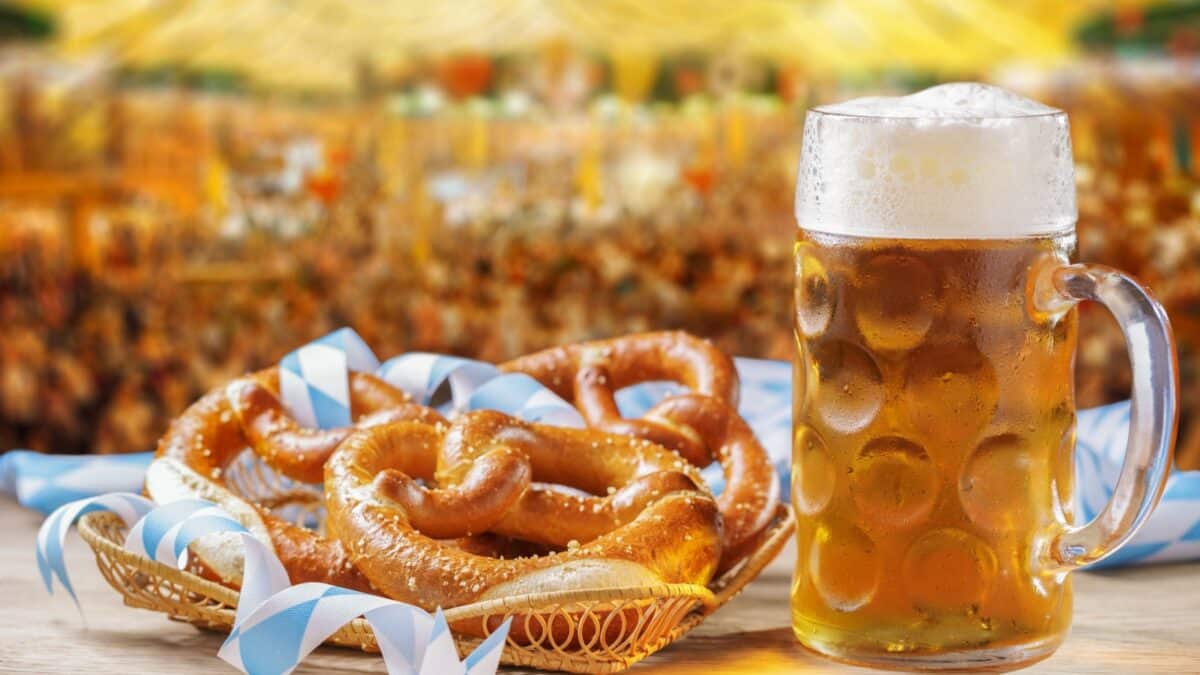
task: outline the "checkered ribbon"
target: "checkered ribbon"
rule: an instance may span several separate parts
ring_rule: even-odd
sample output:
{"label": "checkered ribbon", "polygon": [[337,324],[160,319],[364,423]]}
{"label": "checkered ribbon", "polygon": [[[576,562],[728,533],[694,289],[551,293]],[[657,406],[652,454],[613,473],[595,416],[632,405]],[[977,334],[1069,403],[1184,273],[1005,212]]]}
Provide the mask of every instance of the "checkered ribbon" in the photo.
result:
{"label": "checkered ribbon", "polygon": [[152,453],[139,453],[116,455],[48,455],[27,450],[12,450],[0,456],[0,494],[12,495],[21,505],[46,514],[69,502],[111,492],[140,491]]}
{"label": "checkered ribbon", "polygon": [[[1131,540],[1111,555],[1094,564],[1093,568],[1122,566],[1133,564],[1200,559],[1200,471],[1174,471],[1168,476],[1161,500],[1149,519]],[[1124,460],[1130,416],[1130,403],[1126,401],[1080,412],[1077,419],[1076,479],[1079,522],[1088,522],[1099,514],[1112,497]]]}
{"label": "checkered ribbon", "polygon": [[270,547],[250,534],[242,524],[219,507],[205,500],[183,500],[156,507],[149,500],[132,493],[112,493],[68,503],[54,511],[39,530],[36,548],[39,569],[48,592],[52,592],[55,576],[78,605],[65,565],[63,546],[69,530],[82,515],[98,511],[114,512],[130,527],[124,546],[130,552],[180,569],[186,565],[188,545],[203,537],[232,537],[241,543],[244,553],[244,570],[234,626],[217,655],[241,671],[253,675],[271,675],[291,672],[308,654],[342,626],[361,615],[373,628],[388,673],[410,675],[491,675],[497,671],[510,621],[494,632],[464,661],[459,661],[457,649],[440,609],[432,616],[422,609],[377,596],[320,583],[290,584],[286,571]]}
{"label": "checkered ribbon", "polygon": [[53,593],[53,581],[55,577],[78,606],[78,601],[69,578],[63,553],[67,534],[77,520],[88,513],[106,511],[116,514],[127,526],[131,526],[155,507],[151,501],[137,494],[125,492],[113,492],[64,504],[53,512],[43,523],[39,530],[35,544],[36,559],[43,582],[48,592]]}

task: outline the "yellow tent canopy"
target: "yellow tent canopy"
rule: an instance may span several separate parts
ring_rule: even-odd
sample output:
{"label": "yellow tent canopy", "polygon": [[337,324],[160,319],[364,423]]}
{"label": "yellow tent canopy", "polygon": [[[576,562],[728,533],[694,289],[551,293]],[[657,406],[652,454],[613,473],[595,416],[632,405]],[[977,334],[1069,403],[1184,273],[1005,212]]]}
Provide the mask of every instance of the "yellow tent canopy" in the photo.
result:
{"label": "yellow tent canopy", "polygon": [[[106,52],[118,61],[137,66],[182,65],[199,69],[237,69],[264,86],[349,91],[363,62],[384,69],[400,67],[415,55],[468,50],[502,52],[530,49],[557,39],[598,51],[648,54],[717,49],[796,65],[813,74],[863,71],[886,67],[925,69],[944,75],[975,72],[1009,60],[1051,64],[1071,53],[1071,29],[1084,17],[1115,6],[1102,0],[660,0],[496,0],[343,2],[336,0],[26,0],[22,4],[54,14],[59,25],[54,47],[67,57]],[[1128,0],[1116,6],[1148,4],[1138,0]]]}

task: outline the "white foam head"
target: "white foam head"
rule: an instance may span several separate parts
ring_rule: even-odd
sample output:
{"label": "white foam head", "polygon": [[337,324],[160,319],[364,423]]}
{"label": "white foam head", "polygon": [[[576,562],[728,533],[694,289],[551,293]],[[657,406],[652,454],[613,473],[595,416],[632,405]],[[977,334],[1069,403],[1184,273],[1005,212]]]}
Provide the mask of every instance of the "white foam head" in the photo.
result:
{"label": "white foam head", "polygon": [[1070,231],[1077,218],[1072,155],[1067,117],[1063,112],[996,87],[972,82],[941,85],[908,96],[863,98],[815,109],[807,114],[795,202],[797,223],[806,230],[847,235],[895,238],[1014,238]]}

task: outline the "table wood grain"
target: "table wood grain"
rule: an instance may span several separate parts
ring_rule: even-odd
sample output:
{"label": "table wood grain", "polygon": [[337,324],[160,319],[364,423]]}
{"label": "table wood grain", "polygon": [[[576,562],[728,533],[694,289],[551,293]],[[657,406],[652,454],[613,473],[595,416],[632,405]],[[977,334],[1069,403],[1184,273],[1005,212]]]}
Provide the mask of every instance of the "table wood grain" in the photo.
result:
{"label": "table wood grain", "polygon": [[[223,637],[172,621],[157,613],[125,607],[96,570],[90,551],[77,535],[71,535],[67,549],[68,564],[84,613],[83,621],[63,590],[47,596],[36,569],[33,542],[41,517],[0,498],[0,672],[41,673],[229,673],[233,669],[214,656]],[[1023,672],[1049,674],[1200,673],[1200,564],[1178,564],[1076,575],[1076,621],[1071,635],[1057,654]],[[685,638],[631,670],[642,674],[725,673],[781,674],[786,673],[866,673],[871,671],[834,664],[808,653],[797,644],[790,633],[787,601],[791,562],[790,548],[738,597]],[[380,658],[344,649],[320,648],[297,670],[298,674],[384,672]]]}

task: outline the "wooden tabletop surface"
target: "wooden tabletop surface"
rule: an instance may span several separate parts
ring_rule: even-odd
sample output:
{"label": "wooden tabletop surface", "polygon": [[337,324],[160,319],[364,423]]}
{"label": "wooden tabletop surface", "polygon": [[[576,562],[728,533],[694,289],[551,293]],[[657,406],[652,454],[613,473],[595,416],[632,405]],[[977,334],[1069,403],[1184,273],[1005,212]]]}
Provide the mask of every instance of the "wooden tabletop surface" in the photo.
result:
{"label": "wooden tabletop surface", "polygon": [[[99,575],[89,550],[76,534],[68,539],[68,565],[85,614],[86,628],[68,597],[60,590],[52,597],[44,591],[34,562],[34,535],[42,517],[0,499],[0,672],[43,673],[229,673],[233,669],[214,656],[223,638],[173,621],[153,612],[127,608]],[[1076,580],[1076,612],[1073,632],[1059,652],[1024,673],[1200,673],[1200,564],[1180,564],[1095,573],[1080,573]],[[796,643],[789,628],[788,595],[792,551],[786,550],[745,592],[685,638],[631,670],[643,674],[724,673],[866,673],[870,671],[834,664],[809,654]],[[344,649],[320,648],[296,672],[301,673],[384,672],[380,658]]]}

